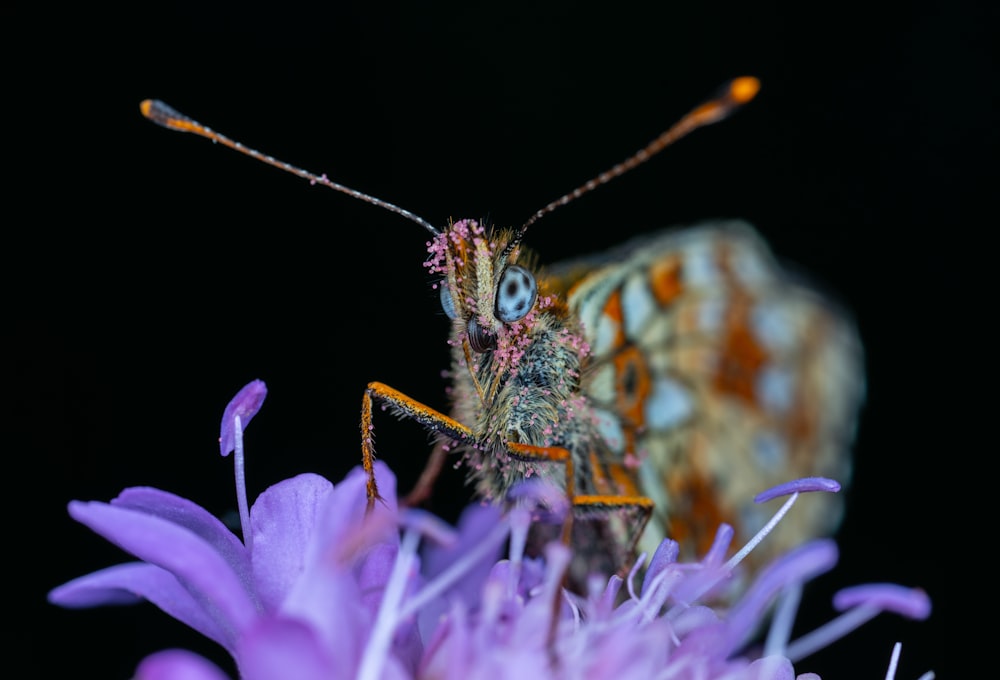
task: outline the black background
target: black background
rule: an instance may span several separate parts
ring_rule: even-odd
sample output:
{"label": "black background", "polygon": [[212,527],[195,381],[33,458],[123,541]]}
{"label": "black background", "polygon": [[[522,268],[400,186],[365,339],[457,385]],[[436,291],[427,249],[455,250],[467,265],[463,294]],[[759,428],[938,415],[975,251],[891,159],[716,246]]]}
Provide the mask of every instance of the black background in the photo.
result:
{"label": "black background", "polygon": [[[70,578],[125,559],[119,551],[68,518],[69,499],[109,500],[127,485],[150,485],[176,492],[220,514],[235,508],[231,461],[217,455],[218,424],[226,401],[249,379],[266,380],[269,397],[247,434],[250,497],[284,477],[311,470],[335,480],[359,461],[359,411],[364,384],[377,379],[443,409],[446,323],[422,266],[426,232],[397,216],[325,190],[192,136],[162,130],[140,117],[138,102],[152,96],[251,146],[412,210],[436,224],[468,216],[516,226],[536,209],[635,151],[730,77],[752,73],[764,82],[758,99],[728,122],[699,131],[644,166],[542,220],[527,239],[545,262],[606,249],[634,233],[711,217],[745,217],[769,239],[779,257],[803,268],[854,311],[867,352],[869,393],[861,424],[838,568],[807,589],[800,619],[803,631],[833,616],[829,597],[840,586],[879,580],[926,588],[935,604],[931,620],[918,624],[888,614],[796,667],[828,677],[883,677],[894,641],[904,643],[898,679],[960,676],[974,653],[950,636],[968,627],[959,616],[985,589],[974,580],[957,581],[952,566],[976,560],[960,529],[978,522],[968,481],[991,455],[977,431],[975,386],[988,356],[977,347],[989,307],[977,304],[970,253],[981,249],[989,220],[976,211],[987,180],[976,167],[996,158],[994,66],[986,33],[997,12],[974,4],[747,4],[738,8],[673,3],[552,4],[330,4],[322,8],[251,3],[132,6],[110,13],[88,8],[4,9],[5,127],[9,147],[3,267],[7,306],[2,367],[5,458],[11,464],[7,566],[17,616],[11,648],[40,674],[127,678],[143,655],[174,644],[198,649],[229,669],[225,653],[151,607],[65,611],[46,604],[45,592]],[[420,427],[376,415],[380,454],[411,481],[429,449]],[[447,517],[464,497],[458,474],[448,474],[433,507]]]}

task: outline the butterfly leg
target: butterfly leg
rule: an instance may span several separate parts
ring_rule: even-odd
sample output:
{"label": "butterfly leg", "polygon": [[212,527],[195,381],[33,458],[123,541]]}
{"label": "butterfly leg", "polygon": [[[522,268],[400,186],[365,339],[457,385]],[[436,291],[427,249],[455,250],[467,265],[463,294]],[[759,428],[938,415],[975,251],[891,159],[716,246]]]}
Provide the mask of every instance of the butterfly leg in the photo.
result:
{"label": "butterfly leg", "polygon": [[400,505],[407,507],[416,507],[430,496],[437,478],[439,475],[449,451],[449,447],[447,441],[438,441],[434,446],[423,471],[411,490],[405,496],[400,499]]}
{"label": "butterfly leg", "polygon": [[[568,546],[571,541],[574,515],[583,515],[588,517],[605,516],[626,512],[630,514],[628,532],[631,536],[629,547],[632,551],[653,511],[653,502],[648,498],[637,495],[598,494],[576,495],[576,468],[570,452],[562,447],[547,447],[508,442],[507,447],[510,455],[528,461],[563,464],[565,472],[565,492],[572,508],[563,524],[561,541]],[[380,382],[370,382],[363,395],[361,425],[363,465],[367,475],[367,491],[368,507],[372,508],[377,500],[381,500],[373,467],[375,458],[373,416],[373,402],[380,402],[397,415],[415,420],[426,429],[463,443],[474,444],[475,440],[472,430],[446,415],[411,398],[399,391]],[[447,452],[439,445],[435,450],[413,491],[404,502],[411,500],[417,501],[427,494]]]}
{"label": "butterfly leg", "polygon": [[569,545],[571,541],[574,517],[578,516],[590,518],[605,517],[625,513],[629,515],[625,529],[629,533],[628,552],[634,551],[641,535],[654,510],[653,500],[640,495],[598,494],[576,495],[576,472],[572,456],[567,449],[560,447],[541,447],[512,442],[508,442],[507,447],[510,454],[522,460],[550,462],[563,464],[565,469],[565,493],[571,507],[563,526],[561,539],[564,544]]}
{"label": "butterfly leg", "polygon": [[[377,500],[382,500],[377,487],[373,465],[375,459],[374,442],[374,431],[372,417],[372,402],[377,401],[385,405],[398,416],[411,418],[430,431],[442,433],[454,439],[471,443],[475,439],[471,430],[453,419],[411,398],[399,391],[380,382],[370,382],[363,395],[361,422],[362,460],[363,467],[367,475],[367,490],[368,508],[372,508]],[[420,481],[429,473],[426,469]]]}
{"label": "butterfly leg", "polygon": [[[627,534],[627,554],[632,555],[636,552],[638,544],[647,524],[652,517],[655,505],[651,498],[639,495],[578,495],[573,500],[573,506],[576,514],[589,517],[609,517],[624,516],[624,525],[621,530]],[[624,572],[617,575],[624,577]],[[627,564],[622,567],[627,568]]]}
{"label": "butterfly leg", "polygon": [[[565,494],[572,506],[575,495],[575,471],[571,453],[566,449],[561,447],[528,445],[514,442],[507,442],[507,449],[512,456],[521,460],[533,462],[550,462],[563,464],[565,472]],[[569,545],[574,514],[571,509],[567,514],[563,524],[562,539],[563,544]]]}

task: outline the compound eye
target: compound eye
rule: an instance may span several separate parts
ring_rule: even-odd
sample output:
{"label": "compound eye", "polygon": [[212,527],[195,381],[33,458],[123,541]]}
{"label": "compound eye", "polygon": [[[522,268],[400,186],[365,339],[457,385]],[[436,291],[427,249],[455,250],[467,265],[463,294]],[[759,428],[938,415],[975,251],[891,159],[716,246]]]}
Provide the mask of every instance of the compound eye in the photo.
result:
{"label": "compound eye", "polygon": [[439,285],[440,299],[441,305],[446,315],[451,319],[455,319],[457,315],[455,307],[446,281],[442,280]]}
{"label": "compound eye", "polygon": [[533,306],[537,295],[537,285],[535,279],[529,271],[521,266],[513,265],[507,267],[501,276],[495,297],[495,317],[503,323],[510,323],[518,321],[526,316]]}
{"label": "compound eye", "polygon": [[469,345],[473,351],[481,354],[493,349],[496,347],[496,338],[490,334],[488,330],[481,327],[478,323],[475,318],[470,318],[467,327],[467,334]]}

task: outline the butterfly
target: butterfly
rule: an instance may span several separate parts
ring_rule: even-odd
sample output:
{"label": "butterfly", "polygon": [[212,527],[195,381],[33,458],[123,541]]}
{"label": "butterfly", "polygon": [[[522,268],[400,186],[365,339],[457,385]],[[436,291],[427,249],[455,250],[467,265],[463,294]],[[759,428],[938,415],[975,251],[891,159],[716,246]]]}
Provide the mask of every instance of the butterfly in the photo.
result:
{"label": "butterfly", "polygon": [[[737,540],[746,541],[766,523],[774,509],[747,502],[761,490],[798,477],[823,476],[847,483],[851,476],[851,448],[864,389],[862,348],[855,327],[844,310],[778,263],[759,234],[743,220],[707,222],[639,237],[599,256],[558,264],[543,271],[545,288],[564,294],[569,314],[581,322],[591,349],[583,385],[601,439],[629,472],[640,492],[653,501],[654,509],[637,547],[650,555],[666,536],[677,541],[689,559],[707,552],[721,523],[736,527]],[[832,533],[840,522],[844,503],[838,494],[822,494],[811,498],[780,523],[753,559],[759,564],[811,537]]]}
{"label": "butterfly", "polygon": [[[694,129],[725,118],[755,96],[760,83],[754,78],[737,78],[633,156],[539,210],[518,229],[497,228],[474,219],[451,221],[441,229],[408,211],[250,149],[152,99],[139,105],[144,116],[166,128],[195,133],[276,167],[399,214],[425,228],[431,236],[425,265],[439,290],[442,309],[451,322],[450,414],[442,413],[383,383],[371,382],[364,391],[361,417],[362,461],[368,475],[369,506],[381,499],[373,467],[375,403],[434,432],[437,442],[422,477],[405,501],[415,504],[427,495],[445,458],[457,455],[478,495],[488,502],[512,503],[525,480],[544,480],[571,506],[560,523],[535,523],[529,549],[536,552],[556,537],[572,545],[575,556],[567,580],[579,591],[591,573],[624,573],[640,551],[650,555],[665,537],[677,541],[685,558],[705,552],[723,522],[735,528],[737,540],[748,538],[763,525],[767,515],[748,500],[767,487],[799,477],[824,476],[846,483],[850,476],[850,449],[864,387],[861,345],[850,317],[827,298],[780,266],[753,227],[738,221],[707,223],[648,235],[605,253],[543,267],[524,242],[530,226],[544,215],[630,170]],[[779,527],[762,559],[806,538],[834,531],[844,508],[838,496],[824,493]]]}

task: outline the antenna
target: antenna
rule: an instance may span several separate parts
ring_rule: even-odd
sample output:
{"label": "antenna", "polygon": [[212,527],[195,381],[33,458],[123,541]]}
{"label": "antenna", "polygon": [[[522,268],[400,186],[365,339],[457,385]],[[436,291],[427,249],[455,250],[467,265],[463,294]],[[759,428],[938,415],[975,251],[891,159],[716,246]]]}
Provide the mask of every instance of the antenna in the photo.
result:
{"label": "antenna", "polygon": [[504,256],[508,255],[521,241],[528,228],[543,216],[633,169],[678,140],[700,127],[718,122],[728,117],[756,96],[760,88],[760,80],[754,77],[746,76],[733,79],[721,87],[716,94],[689,112],[654,140],[633,155],[535,212],[521,227],[505,248]]}
{"label": "antenna", "polygon": [[[508,256],[519,244],[530,226],[544,216],[645,162],[668,146],[700,127],[723,120],[752,99],[760,89],[760,81],[754,77],[741,77],[732,80],[723,86],[718,93],[688,113],[658,137],[633,155],[540,209],[525,221],[505,248],[503,255]],[[176,131],[194,133],[277,168],[308,180],[313,184],[319,184],[398,214],[418,224],[436,237],[441,232],[424,219],[398,206],[332,181],[324,175],[318,175],[287,163],[248,147],[182,114],[160,100],[146,99],[140,103],[140,110],[146,118],[163,127]]]}
{"label": "antenna", "polygon": [[318,175],[287,163],[248,147],[182,114],[160,100],[146,99],[140,103],[140,111],[146,118],[163,127],[173,130],[192,133],[211,140],[272,166],[308,180],[313,184],[319,184],[396,213],[418,224],[435,236],[439,235],[440,231],[423,218],[393,204],[329,180],[325,174]]}

